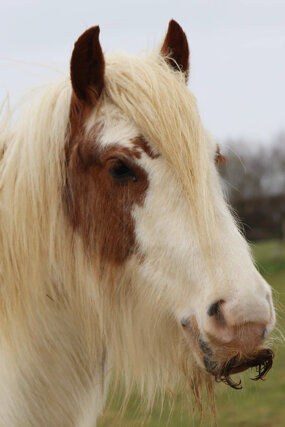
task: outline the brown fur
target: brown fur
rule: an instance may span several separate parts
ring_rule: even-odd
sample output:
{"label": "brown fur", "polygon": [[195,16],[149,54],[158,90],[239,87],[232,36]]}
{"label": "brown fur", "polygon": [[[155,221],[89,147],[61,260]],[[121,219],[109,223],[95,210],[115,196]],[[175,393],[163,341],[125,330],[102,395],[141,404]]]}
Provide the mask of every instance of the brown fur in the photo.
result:
{"label": "brown fur", "polygon": [[134,146],[140,149],[139,152],[139,153],[141,152],[140,150],[143,150],[150,158],[155,159],[159,157],[161,155],[157,153],[155,154],[152,150],[152,149],[149,144],[142,135],[141,137],[136,138],[131,141]]}
{"label": "brown fur", "polygon": [[175,20],[170,20],[167,33],[161,49],[161,53],[165,56],[167,56],[166,60],[170,66],[177,70],[182,70],[185,74],[187,80],[189,73],[189,48],[187,38],[184,32],[180,26]]}
{"label": "brown fur", "polygon": [[[64,195],[64,202],[67,215],[74,229],[79,232],[86,246],[98,255],[101,261],[107,261],[117,264],[123,263],[135,250],[135,240],[134,223],[131,213],[132,208],[134,204],[142,205],[148,186],[148,180],[145,170],[134,163],[134,158],[140,158],[143,146],[150,155],[147,143],[141,138],[136,139],[132,149],[113,144],[106,149],[99,149],[95,138],[85,134],[81,120],[85,113],[78,110],[78,106],[74,100],[71,106],[71,133],[66,148],[67,177]],[[109,172],[122,159],[134,172],[137,178],[136,183],[131,179],[121,182],[116,182]]]}
{"label": "brown fur", "polygon": [[84,32],[79,38],[75,44],[71,59],[70,72],[71,70],[71,79],[74,92],[78,98],[80,100],[89,105],[94,105],[98,99],[102,91],[104,84],[104,75],[105,63],[103,54],[99,40],[99,36],[100,30],[99,26],[95,26]]}
{"label": "brown fur", "polygon": [[[135,158],[140,158],[142,150],[153,159],[157,157],[143,137],[138,137],[132,141],[133,145],[132,149],[116,145],[110,145],[107,150],[99,149],[96,143],[96,131],[86,136],[84,128],[84,124],[92,108],[97,104],[104,85],[104,75],[105,63],[99,40],[99,26],[91,28],[81,35],[75,45],[71,60],[71,79],[74,92],[72,96],[70,111],[70,133],[65,151],[66,155],[67,178],[64,193],[64,203],[67,215],[74,229],[79,232],[86,246],[98,255],[100,261],[109,261],[116,264],[122,264],[135,250],[135,240],[134,223],[131,213],[134,204],[142,204],[148,185],[147,175],[143,169],[134,163]],[[122,182],[115,181],[109,172],[122,159],[134,172],[137,177],[136,181],[129,179]]]}

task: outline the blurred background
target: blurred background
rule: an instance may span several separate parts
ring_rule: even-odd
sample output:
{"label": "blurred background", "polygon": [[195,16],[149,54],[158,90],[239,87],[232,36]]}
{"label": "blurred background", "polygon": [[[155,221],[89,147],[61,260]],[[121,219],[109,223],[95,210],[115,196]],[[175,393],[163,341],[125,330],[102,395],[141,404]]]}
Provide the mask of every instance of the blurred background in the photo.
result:
{"label": "blurred background", "polygon": [[[181,24],[188,37],[191,53],[191,67],[189,87],[197,97],[203,122],[219,143],[227,161],[220,169],[223,185],[228,199],[239,216],[244,231],[251,244],[259,269],[273,287],[279,315],[280,336],[283,330],[282,319],[285,300],[285,106],[285,0],[150,0],[105,0],[100,2],[95,0],[67,1],[11,0],[0,4],[0,101],[8,95],[13,106],[29,87],[62,77],[68,74],[70,56],[76,39],[88,27],[99,24],[101,28],[101,41],[104,51],[123,50],[134,52],[151,49],[162,41],[170,19],[174,18]],[[273,368],[265,382],[256,384],[248,380],[249,374],[245,374],[245,386],[243,391],[227,390],[225,386],[218,386],[217,409],[218,426],[285,426],[285,352],[279,340],[275,341],[276,360]],[[199,416],[189,421],[189,406],[179,394],[170,409],[166,404],[162,411],[158,403],[145,426],[199,426]],[[119,420],[116,415],[120,404],[120,395],[107,408],[99,427],[113,426],[141,426],[146,413],[138,408],[136,395],[131,400],[123,419]],[[201,426],[214,425],[213,417],[205,415]]]}

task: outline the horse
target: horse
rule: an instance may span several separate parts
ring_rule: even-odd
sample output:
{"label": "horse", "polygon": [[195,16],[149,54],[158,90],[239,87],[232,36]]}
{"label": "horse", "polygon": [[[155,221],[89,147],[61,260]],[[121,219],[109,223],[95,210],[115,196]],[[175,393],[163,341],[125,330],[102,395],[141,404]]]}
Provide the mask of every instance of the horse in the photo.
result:
{"label": "horse", "polygon": [[0,213],[1,282],[0,317],[0,425],[7,427],[71,426],[92,427],[102,413],[113,378],[123,381],[127,396],[135,387],[147,405],[151,406],[157,394],[173,393],[180,387],[196,396],[198,402],[204,389],[212,392],[216,380],[238,389],[241,384],[230,376],[252,367],[257,369],[256,379],[263,378],[272,365],[273,353],[265,341],[275,327],[275,316],[271,289],[255,267],[249,247],[224,197],[217,164],[224,159],[216,142],[203,126],[194,95],[187,87],[190,65],[187,37],[179,24],[172,20],[160,49],[139,56],[120,53],[104,54],[99,39],[99,26],[84,31],[75,44],[70,63],[70,76],[36,90],[15,118],[7,107],[0,124]]}

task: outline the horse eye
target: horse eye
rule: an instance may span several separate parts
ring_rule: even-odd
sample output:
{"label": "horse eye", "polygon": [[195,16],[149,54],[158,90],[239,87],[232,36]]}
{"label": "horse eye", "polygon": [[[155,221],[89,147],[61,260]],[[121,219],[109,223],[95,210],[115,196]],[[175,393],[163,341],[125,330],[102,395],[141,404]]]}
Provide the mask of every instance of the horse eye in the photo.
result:
{"label": "horse eye", "polygon": [[114,179],[119,180],[125,180],[129,178],[133,178],[132,179],[135,183],[137,180],[137,178],[135,174],[126,164],[121,161],[117,164],[117,165],[110,169],[109,172]]}

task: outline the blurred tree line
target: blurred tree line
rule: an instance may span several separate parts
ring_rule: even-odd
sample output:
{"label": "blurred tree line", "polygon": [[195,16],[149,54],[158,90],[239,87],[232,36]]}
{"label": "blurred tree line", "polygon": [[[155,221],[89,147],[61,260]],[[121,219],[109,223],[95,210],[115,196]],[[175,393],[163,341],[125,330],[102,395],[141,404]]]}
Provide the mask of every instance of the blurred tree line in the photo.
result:
{"label": "blurred tree line", "polygon": [[264,145],[251,144],[243,140],[230,140],[226,142],[225,147],[223,151],[227,158],[227,162],[221,166],[221,174],[223,178],[223,183],[227,197],[240,218],[247,236],[250,240],[254,240],[274,238],[285,238],[285,132],[280,132],[270,144]]}

